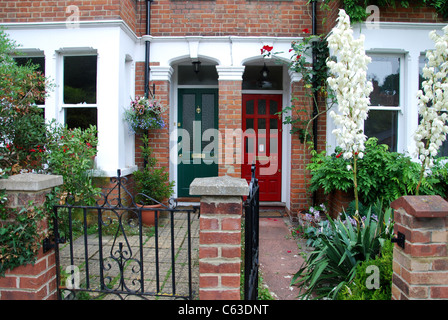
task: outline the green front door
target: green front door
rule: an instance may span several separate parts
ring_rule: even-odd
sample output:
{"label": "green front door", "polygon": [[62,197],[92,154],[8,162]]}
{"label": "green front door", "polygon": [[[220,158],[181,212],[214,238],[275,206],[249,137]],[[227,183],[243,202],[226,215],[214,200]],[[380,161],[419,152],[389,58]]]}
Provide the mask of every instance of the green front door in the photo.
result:
{"label": "green front door", "polygon": [[179,89],[178,94],[178,191],[178,197],[189,197],[189,187],[194,178],[201,177],[205,177],[218,176],[218,89]]}

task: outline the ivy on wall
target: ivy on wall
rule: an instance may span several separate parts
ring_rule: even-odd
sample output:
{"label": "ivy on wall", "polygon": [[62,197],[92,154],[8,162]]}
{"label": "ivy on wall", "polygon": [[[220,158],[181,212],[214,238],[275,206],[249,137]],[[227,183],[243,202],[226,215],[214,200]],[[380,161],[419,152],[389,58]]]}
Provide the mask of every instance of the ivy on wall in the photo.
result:
{"label": "ivy on wall", "polygon": [[[411,2],[412,1],[406,0],[344,0],[342,1],[344,9],[349,16],[352,22],[358,22],[363,21],[370,15],[366,11],[366,7],[370,5],[376,5],[380,7],[399,7],[408,8]],[[421,6],[433,7],[435,9],[439,16],[445,19],[448,19],[448,0],[418,0],[421,4]],[[322,9],[329,8],[328,4],[334,0],[323,0],[321,4]]]}
{"label": "ivy on wall", "polygon": [[6,270],[30,263],[35,263],[38,250],[40,249],[43,238],[47,235],[40,222],[47,216],[43,209],[35,207],[30,203],[29,207],[25,207],[21,209],[12,209],[6,207],[7,197],[4,190],[0,190],[0,277],[4,276]]}

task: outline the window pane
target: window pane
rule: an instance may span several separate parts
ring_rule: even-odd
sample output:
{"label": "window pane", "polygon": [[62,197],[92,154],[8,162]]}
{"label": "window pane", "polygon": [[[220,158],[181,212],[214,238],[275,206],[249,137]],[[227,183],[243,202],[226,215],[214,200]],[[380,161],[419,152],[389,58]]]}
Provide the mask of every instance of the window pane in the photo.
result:
{"label": "window pane", "polygon": [[372,62],[368,65],[367,78],[372,81],[373,87],[373,91],[370,96],[371,106],[399,106],[400,73],[400,58],[396,57],[388,57],[372,56]]}
{"label": "window pane", "polygon": [[78,104],[80,103],[96,104],[97,78],[97,56],[66,56],[64,59],[64,104]]}
{"label": "window pane", "polygon": [[278,111],[278,105],[277,101],[273,100],[270,100],[270,115],[275,115]]}
{"label": "window pane", "polygon": [[65,120],[66,124],[70,129],[75,128],[87,129],[91,125],[97,126],[97,108],[65,108]]}
{"label": "window pane", "polygon": [[369,110],[368,118],[365,122],[365,126],[364,130],[367,137],[374,137],[378,138],[378,143],[388,145],[391,151],[397,151],[397,123],[398,111]]}
{"label": "window pane", "polygon": [[179,131],[189,136],[182,136],[182,154],[186,154],[192,150],[193,146],[193,131],[195,116],[196,111],[195,110],[196,95],[194,94],[185,93],[182,97],[182,126],[185,131]]}
{"label": "window pane", "polygon": [[424,55],[420,55],[419,60],[419,87],[420,91],[422,88],[422,84],[424,80],[423,75],[423,69],[425,65],[427,62],[426,56]]}
{"label": "window pane", "polygon": [[[24,66],[30,63],[37,66],[36,71],[41,72],[44,77],[45,75],[45,57],[15,57],[14,59],[18,66]],[[35,101],[36,105],[44,105],[45,103],[45,99],[41,100]]]}
{"label": "window pane", "polygon": [[246,120],[246,130],[250,129],[254,129],[254,119],[248,118]]}
{"label": "window pane", "polygon": [[178,65],[178,85],[218,85],[218,76],[217,71],[215,65],[200,65],[198,73],[194,72],[193,65]]}
{"label": "window pane", "polygon": [[282,79],[283,75],[283,68],[280,66],[267,66],[269,73],[267,79],[262,82],[261,71],[263,67],[261,64],[257,66],[246,66],[243,76],[242,90],[283,90],[283,83]]}
{"label": "window pane", "polygon": [[438,156],[441,157],[448,157],[448,140],[445,140],[442,144],[442,145],[439,150]]}
{"label": "window pane", "polygon": [[40,71],[44,76],[45,74],[45,58],[43,57],[15,57],[14,59],[19,66],[25,65],[28,63],[30,63],[37,66],[37,71]]}
{"label": "window pane", "polygon": [[266,100],[261,99],[259,100],[258,101],[258,114],[262,115],[266,114]]}
{"label": "window pane", "polygon": [[250,115],[254,114],[254,100],[248,100],[246,103],[246,114],[252,114]]}

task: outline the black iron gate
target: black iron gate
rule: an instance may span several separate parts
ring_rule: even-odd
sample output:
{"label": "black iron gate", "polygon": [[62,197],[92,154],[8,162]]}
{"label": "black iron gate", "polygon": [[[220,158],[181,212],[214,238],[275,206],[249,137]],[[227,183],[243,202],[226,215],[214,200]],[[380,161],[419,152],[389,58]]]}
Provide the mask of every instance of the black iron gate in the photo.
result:
{"label": "black iron gate", "polygon": [[255,166],[253,163],[251,170],[252,175],[249,187],[249,195],[244,203],[245,209],[245,241],[244,282],[244,300],[257,300],[258,294],[258,277],[259,255],[259,190],[258,179],[255,178]]}
{"label": "black iron gate", "polygon": [[[198,207],[177,209],[171,200],[169,206],[162,205],[158,208],[149,209],[138,206],[126,187],[127,180],[118,172],[118,176],[111,179],[113,186],[94,206],[81,206],[68,203],[54,207],[54,239],[58,272],[57,277],[59,299],[112,299],[116,298],[123,299],[138,297],[145,299],[157,299],[168,298],[193,299],[195,293],[193,289],[193,259],[192,254],[197,254],[197,245],[191,242],[198,240],[192,233],[199,229],[198,214]],[[153,227],[144,226],[142,222],[142,214],[153,214],[155,220]]]}

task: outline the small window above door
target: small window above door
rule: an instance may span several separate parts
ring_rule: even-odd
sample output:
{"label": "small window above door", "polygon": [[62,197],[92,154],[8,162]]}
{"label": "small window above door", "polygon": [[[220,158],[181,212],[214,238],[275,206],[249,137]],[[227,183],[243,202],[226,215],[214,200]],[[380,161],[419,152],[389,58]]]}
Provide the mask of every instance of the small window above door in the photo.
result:
{"label": "small window above door", "polygon": [[178,85],[214,85],[218,86],[218,74],[215,65],[207,65],[201,64],[196,68],[198,68],[195,72],[194,65],[178,65]]}
{"label": "small window above door", "polygon": [[243,77],[242,90],[282,90],[283,88],[282,74],[283,70],[282,66],[256,65],[247,65],[244,72]]}

